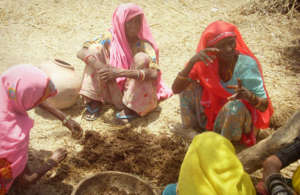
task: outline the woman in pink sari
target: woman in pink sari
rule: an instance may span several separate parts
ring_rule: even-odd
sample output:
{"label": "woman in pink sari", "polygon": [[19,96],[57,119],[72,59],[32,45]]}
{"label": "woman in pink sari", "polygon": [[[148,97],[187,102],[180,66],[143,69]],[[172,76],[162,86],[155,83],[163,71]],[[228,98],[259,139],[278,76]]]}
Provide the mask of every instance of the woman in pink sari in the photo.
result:
{"label": "woman in pink sari", "polygon": [[104,35],[100,38],[93,41],[86,42],[83,47],[78,53],[77,56],[84,61],[86,65],[80,94],[84,97],[87,107],[85,115],[85,119],[90,120],[95,120],[99,112],[99,107],[101,103],[111,103],[118,109],[123,110],[116,114],[117,118],[125,120],[131,119],[137,116],[144,116],[155,109],[158,101],[167,98],[172,94],[171,90],[166,88],[161,81],[161,73],[158,66],[159,58],[159,50],[153,38],[143,12],[141,8],[131,3],[121,5],[114,11],[112,22],[112,28]]}
{"label": "woman in pink sari", "polygon": [[19,65],[11,68],[5,72],[0,77],[0,142],[0,195],[6,194],[10,188],[11,185],[17,177],[22,184],[26,185],[34,182],[55,166],[66,157],[66,151],[62,149],[56,150],[52,155],[49,160],[38,169],[35,169],[33,173],[30,173],[26,168],[28,157],[29,134],[34,122],[28,115],[27,111],[39,105],[49,97],[54,96],[57,92],[55,87],[47,75],[39,69],[31,65]]}

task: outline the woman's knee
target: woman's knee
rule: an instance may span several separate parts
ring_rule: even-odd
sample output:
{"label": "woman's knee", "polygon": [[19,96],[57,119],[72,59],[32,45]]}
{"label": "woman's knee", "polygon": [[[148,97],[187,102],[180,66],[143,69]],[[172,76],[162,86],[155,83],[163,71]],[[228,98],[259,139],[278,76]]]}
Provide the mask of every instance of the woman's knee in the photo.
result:
{"label": "woman's knee", "polygon": [[230,101],[225,104],[223,108],[230,111],[228,114],[236,115],[236,114],[245,112],[249,112],[246,107],[242,102],[238,100],[233,100],[235,101]]}
{"label": "woman's knee", "polygon": [[136,68],[144,68],[148,67],[148,66],[150,63],[150,59],[149,55],[143,52],[139,52],[134,56],[133,60]]}

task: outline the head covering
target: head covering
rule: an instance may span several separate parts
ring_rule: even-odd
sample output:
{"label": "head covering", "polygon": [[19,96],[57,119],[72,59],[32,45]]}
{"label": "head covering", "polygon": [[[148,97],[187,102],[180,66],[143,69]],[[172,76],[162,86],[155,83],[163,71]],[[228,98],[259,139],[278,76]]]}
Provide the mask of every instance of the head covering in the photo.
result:
{"label": "head covering", "polygon": [[159,60],[159,51],[155,41],[150,30],[150,28],[145,18],[143,10],[138,6],[132,3],[128,3],[126,4],[120,4],[114,12],[112,20],[112,30],[111,28],[112,36],[112,40],[110,52],[110,61],[113,66],[120,68],[129,69],[133,61],[133,56],[126,37],[125,23],[136,16],[141,16],[141,29],[138,35],[139,39],[149,42],[155,51],[157,64]]}
{"label": "head covering", "polygon": [[[156,56],[156,63],[159,64],[159,50],[150,30],[150,28],[145,18],[143,10],[138,6],[132,3],[125,3],[127,4],[122,4],[116,8],[113,15],[112,22],[112,27],[110,30],[112,34],[112,40],[110,50],[110,64],[113,66],[118,68],[129,69],[133,61],[133,55],[132,53],[126,37],[125,23],[136,16],[141,16],[141,28],[138,37],[141,40],[148,41],[146,42],[150,43],[155,52]],[[170,97],[172,93],[170,89],[167,89],[161,81],[161,74],[159,74],[157,92],[158,99]],[[124,84],[125,78],[118,78],[117,81],[122,90]]]}
{"label": "head covering", "polygon": [[300,194],[300,166],[298,166],[298,167],[294,173],[292,179],[292,185],[294,190],[299,194]]}
{"label": "head covering", "polygon": [[242,165],[235,153],[235,149],[229,140],[222,136],[213,132],[205,132],[195,137],[192,142],[186,154],[180,170],[177,189],[179,195],[215,195],[219,194],[226,195],[255,195],[256,193],[250,177],[244,170]]}
{"label": "head covering", "polygon": [[[212,130],[215,119],[219,111],[227,101],[227,97],[232,96],[229,92],[224,89],[220,82],[219,72],[218,70],[219,66],[218,59],[215,59],[214,62],[207,66],[202,62],[196,63],[191,71],[189,76],[194,80],[198,80],[203,88],[203,94],[200,102],[211,102],[211,106],[205,108],[205,113],[207,117],[207,124],[206,128],[209,130]],[[236,37],[236,50],[240,53],[252,57],[256,62],[262,78],[263,80],[262,68],[260,63],[247,46],[243,40],[241,35],[239,31],[235,25],[222,21],[217,21],[212,23],[206,28],[202,34],[196,51],[198,52],[206,48],[215,45],[219,41],[227,37]],[[246,106],[251,113],[254,126],[260,129],[266,128],[269,126],[269,122],[273,112],[273,108],[268,94],[265,85],[263,81],[264,88],[266,92],[268,101],[268,107],[265,112],[261,112],[257,109],[256,109],[246,101],[242,100],[242,101]],[[243,135],[243,140],[244,138],[246,143],[248,138]]]}
{"label": "head covering", "polygon": [[[37,105],[41,99],[45,99],[45,93],[47,91],[50,81],[49,77],[39,69],[31,65],[17,65],[9,69],[0,76],[0,131],[0,161],[9,165],[9,168],[12,172],[12,176],[11,180],[6,187],[8,189],[13,181],[24,169],[27,162],[27,156],[29,140],[29,132],[33,125],[33,120],[30,119],[26,111]],[[57,92],[53,85],[50,86],[51,92],[46,94],[49,97],[55,95]],[[5,167],[0,166],[0,170]]]}

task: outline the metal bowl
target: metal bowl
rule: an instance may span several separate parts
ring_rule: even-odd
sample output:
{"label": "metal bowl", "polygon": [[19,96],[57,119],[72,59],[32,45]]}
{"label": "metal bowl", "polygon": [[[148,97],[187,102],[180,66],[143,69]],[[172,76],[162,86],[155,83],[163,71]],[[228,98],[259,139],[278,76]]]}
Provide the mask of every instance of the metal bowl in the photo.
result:
{"label": "metal bowl", "polygon": [[93,175],[82,180],[73,190],[72,195],[141,195],[139,194],[148,195],[157,195],[150,185],[138,177],[128,173],[113,171],[108,171],[104,172],[97,173]]}

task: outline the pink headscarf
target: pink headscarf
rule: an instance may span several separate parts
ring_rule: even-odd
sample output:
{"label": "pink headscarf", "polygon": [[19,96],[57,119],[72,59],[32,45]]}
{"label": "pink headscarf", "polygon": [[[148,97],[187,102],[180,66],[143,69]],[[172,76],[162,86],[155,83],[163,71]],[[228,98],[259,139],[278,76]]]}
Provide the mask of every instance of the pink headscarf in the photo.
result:
{"label": "pink headscarf", "polygon": [[[33,126],[33,120],[29,118],[27,111],[36,106],[44,95],[47,87],[50,81],[49,77],[39,69],[31,65],[18,65],[9,69],[0,76],[0,154],[0,159],[4,159],[10,163],[10,169],[12,172],[12,179],[3,183],[0,175],[0,185],[4,185],[7,190],[9,189],[14,179],[21,174],[25,167],[27,162],[27,158],[29,139],[29,134],[30,130]],[[56,89],[53,87],[48,97],[53,96],[57,93]],[[0,166],[0,170],[4,167]]]}
{"label": "pink headscarf", "polygon": [[[113,15],[112,22],[112,27],[110,30],[112,34],[112,41],[110,51],[110,64],[113,66],[118,68],[129,69],[133,61],[133,56],[126,37],[125,28],[125,23],[136,16],[141,15],[142,24],[141,29],[138,35],[138,38],[147,42],[150,43],[155,52],[156,56],[156,61],[158,65],[159,61],[159,50],[150,30],[149,26],[144,16],[143,10],[138,6],[132,3],[128,3],[126,4],[122,4],[118,6]],[[159,75],[157,90],[158,99],[162,99],[167,98],[172,95],[172,91],[164,86],[161,80],[161,75]],[[123,90],[125,78],[118,78],[117,81]]]}

